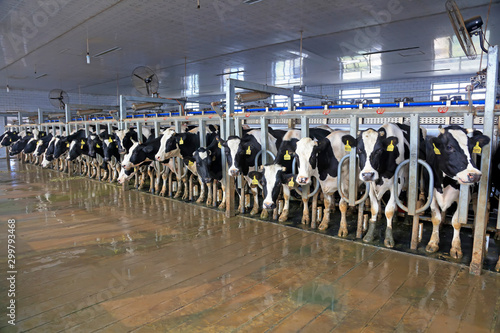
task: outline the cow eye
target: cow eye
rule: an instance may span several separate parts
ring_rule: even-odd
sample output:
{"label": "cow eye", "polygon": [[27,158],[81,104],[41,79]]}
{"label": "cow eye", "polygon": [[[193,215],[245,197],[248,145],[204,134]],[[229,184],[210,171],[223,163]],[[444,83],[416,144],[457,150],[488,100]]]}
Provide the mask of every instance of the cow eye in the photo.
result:
{"label": "cow eye", "polygon": [[447,151],[453,152],[454,150],[453,146],[452,146],[448,144],[446,147]]}

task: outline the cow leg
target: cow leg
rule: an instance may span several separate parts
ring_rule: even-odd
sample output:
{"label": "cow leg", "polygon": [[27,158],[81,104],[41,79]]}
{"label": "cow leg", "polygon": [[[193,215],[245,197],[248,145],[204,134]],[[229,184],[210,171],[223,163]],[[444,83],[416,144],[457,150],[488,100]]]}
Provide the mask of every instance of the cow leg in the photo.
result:
{"label": "cow leg", "polygon": [[154,169],[152,167],[148,167],[148,171],[147,172],[150,180],[150,184],[149,191],[150,193],[154,193]]}
{"label": "cow leg", "polygon": [[436,252],[439,248],[439,243],[440,239],[439,236],[439,232],[441,221],[442,216],[441,211],[434,197],[431,206],[431,219],[433,226],[431,237],[426,247],[426,251],[430,253]]}
{"label": "cow leg", "polygon": [[258,214],[259,210],[259,206],[258,191],[258,187],[254,187],[256,188],[251,188],[252,194],[253,194],[254,202],[253,207],[250,213],[250,215],[254,215]]}
{"label": "cow leg", "polygon": [[283,222],[287,221],[289,213],[289,207],[290,193],[290,189],[288,185],[284,185],[282,186],[283,190],[283,201],[284,199],[283,209],[281,215],[280,215],[278,220],[279,222]]}
{"label": "cow leg", "polygon": [[458,259],[462,258],[463,254],[462,255],[461,245],[460,234],[461,224],[458,220],[458,210],[453,214],[452,221],[452,225],[454,229],[454,230],[451,249],[450,250],[450,254],[453,258]]}
{"label": "cow leg", "polygon": [[363,239],[364,242],[372,242],[374,238],[375,227],[380,203],[377,198],[373,188],[375,184],[371,184],[370,189],[369,197],[370,197],[371,214],[371,218],[369,222],[369,225],[368,230],[366,234]]}
{"label": "cow leg", "polygon": [[349,208],[348,204],[342,197],[339,203],[339,207],[341,214],[340,228],[338,234],[339,237],[346,237],[348,234],[346,216]]}
{"label": "cow leg", "polygon": [[308,198],[306,197],[302,197],[303,207],[303,213],[301,223],[304,224],[309,224],[310,222],[309,210],[308,205]]}
{"label": "cow leg", "polygon": [[266,209],[262,209],[262,211],[260,217],[262,219],[267,219],[269,216],[269,211]]}
{"label": "cow leg", "polygon": [[168,185],[168,176],[167,172],[163,172],[161,176],[163,181],[162,188],[159,194],[161,196],[165,196],[167,191]]}
{"label": "cow leg", "polygon": [[391,188],[390,193],[390,197],[389,201],[386,206],[385,210],[385,214],[387,221],[386,232],[385,234],[384,245],[389,248],[393,248],[394,246],[394,242],[392,228],[392,222],[393,218],[396,208],[394,193],[394,192]]}
{"label": "cow leg", "polygon": [[188,182],[189,184],[189,177],[187,176],[182,179],[184,187],[184,193],[182,197],[182,200],[188,200],[189,196],[190,188]]}
{"label": "cow leg", "polygon": [[[333,196],[332,193],[323,193],[324,203],[325,208],[324,206],[323,218],[318,228],[320,230],[327,230],[330,219],[330,214],[333,200]],[[311,214],[315,214],[314,210]]]}
{"label": "cow leg", "polygon": [[[226,208],[226,192],[225,190],[226,188],[223,182],[221,182],[222,195],[223,195],[221,204],[218,207],[218,209],[223,210],[227,209]],[[216,195],[214,192],[214,196]]]}
{"label": "cow leg", "polygon": [[212,183],[208,183],[207,186],[207,194],[206,205],[208,206],[212,206],[213,200],[213,188]]}
{"label": "cow leg", "polygon": [[200,175],[199,177],[198,175],[198,179],[200,190],[199,198],[196,201],[196,203],[202,203],[205,201],[206,197],[206,190],[205,185],[202,180]]}

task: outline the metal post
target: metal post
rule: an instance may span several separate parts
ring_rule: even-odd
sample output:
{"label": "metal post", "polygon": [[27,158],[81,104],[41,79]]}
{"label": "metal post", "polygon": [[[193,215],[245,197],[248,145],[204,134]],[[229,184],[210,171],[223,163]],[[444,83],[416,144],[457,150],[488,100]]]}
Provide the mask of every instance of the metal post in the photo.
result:
{"label": "metal post", "polygon": [[294,95],[292,92],[292,94],[288,96],[288,111],[293,111],[294,107]]}
{"label": "metal post", "polygon": [[137,121],[136,123],[137,129],[138,141],[141,145],[143,142],[143,138],[142,123],[141,121]]}
{"label": "metal post", "polygon": [[[354,207],[355,203],[357,194],[357,176],[356,153],[356,149],[352,149],[350,153],[349,164],[349,205]],[[356,139],[359,125],[358,123],[358,119],[356,115],[350,115],[350,135]]]}
{"label": "metal post", "polygon": [[[418,173],[418,163],[419,141],[419,114],[410,114],[410,151],[409,174],[408,208],[408,214],[413,216],[412,236],[411,243],[411,249],[416,251],[418,244],[418,238],[419,216],[415,214],[418,195],[417,191],[419,182]],[[398,192],[393,195],[397,196]]]}
{"label": "metal post", "polygon": [[[235,89],[234,79],[228,79],[227,83],[226,94],[226,108],[225,112],[226,130],[222,139],[227,140],[228,136],[234,135],[234,126],[231,126],[233,122],[232,117],[234,113]],[[228,170],[225,158],[225,154],[222,154],[223,172],[223,181],[226,185],[226,217],[231,217],[236,215],[235,207],[235,186],[234,177],[230,177],[228,174]],[[240,200],[244,200],[244,198],[240,198]]]}
{"label": "metal post", "polygon": [[[203,119],[199,119],[199,127],[198,132],[199,130],[199,135],[200,147],[205,147],[207,146],[206,137],[206,121]],[[210,144],[209,142],[208,144]]]}
{"label": "metal post", "polygon": [[267,156],[268,142],[268,119],[265,117],[260,117],[261,131],[261,149],[263,152],[261,156],[262,156],[262,165],[266,165],[268,160]]}
{"label": "metal post", "polygon": [[125,96],[121,95],[120,96],[120,107],[119,120],[118,127],[120,130],[124,130],[125,129],[125,125],[124,121],[126,118],[126,112],[127,114],[126,105],[126,100]]}
{"label": "metal post", "polygon": [[22,121],[22,117],[21,112],[18,112],[18,122],[19,128],[18,132],[21,132],[22,130],[21,126],[23,122]]}
{"label": "metal post", "polygon": [[[487,204],[489,193],[489,188],[490,162],[492,153],[491,150],[492,142],[482,148],[481,163],[482,178],[479,187],[478,201],[474,232],[474,238],[472,258],[470,265],[470,273],[476,275],[481,274],[485,252],[485,238],[487,222]],[[488,56],[486,91],[483,130],[483,134],[493,139],[494,127],[494,111],[496,96],[496,87],[498,75],[498,46],[489,47]]]}
{"label": "metal post", "polygon": [[71,134],[71,127],[70,123],[71,119],[71,112],[70,108],[68,104],[66,104],[65,107],[65,118],[66,136]]}
{"label": "metal post", "polygon": [[309,118],[306,116],[301,116],[301,136],[302,138],[309,137]]}
{"label": "metal post", "polygon": [[[458,212],[458,222],[462,224],[467,224],[468,220],[469,197],[469,193],[470,187],[466,185],[460,185],[460,193],[458,207],[457,206]],[[473,114],[468,113],[464,115],[464,128],[469,129],[473,129]]]}
{"label": "metal post", "polygon": [[43,112],[39,107],[38,109],[38,123],[39,125],[43,123],[44,121],[43,116]]}

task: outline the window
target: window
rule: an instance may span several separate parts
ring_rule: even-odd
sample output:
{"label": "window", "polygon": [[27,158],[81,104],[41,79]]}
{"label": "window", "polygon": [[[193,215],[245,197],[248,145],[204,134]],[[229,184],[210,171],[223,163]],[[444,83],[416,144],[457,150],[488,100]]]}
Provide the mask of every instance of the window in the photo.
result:
{"label": "window", "polygon": [[362,88],[360,89],[350,89],[340,90],[340,97],[342,104],[349,104],[353,103],[355,99],[366,99],[371,100],[375,103],[380,103],[380,88]]}
{"label": "window", "polygon": [[230,67],[224,69],[224,73],[228,73],[227,74],[221,75],[221,90],[225,92],[226,92],[227,86],[227,79],[232,78],[230,79],[244,80],[244,71],[245,73],[244,67]]}
{"label": "window", "polygon": [[199,75],[197,74],[193,74],[195,75],[191,75],[184,77],[184,86],[185,88],[183,96],[195,96],[199,95]]}
{"label": "window", "polygon": [[[467,93],[466,88],[471,82],[458,82],[454,83],[436,83],[432,84],[431,93],[431,101],[439,101],[442,96],[443,96],[449,99],[454,96],[461,96],[462,100],[467,100]],[[472,99],[484,99],[486,90],[485,87],[481,89],[475,89],[472,95]]]}

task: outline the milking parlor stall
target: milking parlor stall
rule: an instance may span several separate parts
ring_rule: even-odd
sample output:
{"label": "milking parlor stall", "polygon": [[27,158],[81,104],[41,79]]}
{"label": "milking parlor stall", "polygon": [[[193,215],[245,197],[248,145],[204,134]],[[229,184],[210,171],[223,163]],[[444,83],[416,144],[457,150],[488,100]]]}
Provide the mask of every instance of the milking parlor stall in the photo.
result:
{"label": "milking parlor stall", "polygon": [[[389,101],[361,92],[354,98],[341,89],[330,95],[303,85],[303,62],[318,56],[303,50],[303,35],[300,31],[300,82],[293,84],[246,79],[239,67],[222,75],[222,92],[214,97],[158,94],[161,78],[147,66],[137,66],[130,77],[135,91],[105,101],[73,103],[65,90],[53,88],[48,95],[53,108],[41,106],[35,111],[0,111],[6,120],[0,144],[6,155],[0,161],[0,202],[3,281],[0,305],[7,310],[0,323],[1,332],[212,331],[222,332],[305,331],[371,332],[400,331],[500,332],[499,308],[500,264],[500,152],[497,148],[500,112],[498,46],[487,44],[478,19],[464,21],[454,1],[448,1],[446,7],[460,45],[471,59],[471,36],[480,36],[483,69],[470,76],[470,82],[457,88],[458,97],[447,91],[424,98],[402,97]],[[354,63],[367,62],[369,72],[381,52],[369,52]],[[89,66],[116,48],[91,57],[87,30],[86,62]],[[183,58],[184,76],[190,62]]]}

